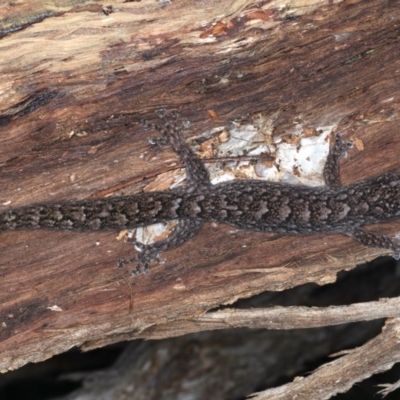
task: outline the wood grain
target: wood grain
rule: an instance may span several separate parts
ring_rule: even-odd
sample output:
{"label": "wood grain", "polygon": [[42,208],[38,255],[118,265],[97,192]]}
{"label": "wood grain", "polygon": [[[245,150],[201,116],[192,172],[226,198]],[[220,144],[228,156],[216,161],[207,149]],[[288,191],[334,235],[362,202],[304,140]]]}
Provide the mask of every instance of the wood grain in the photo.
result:
{"label": "wood grain", "polygon": [[[116,2],[108,16],[92,4],[59,9],[55,5],[44,11],[38,3],[2,6],[0,81],[0,151],[1,209],[52,200],[84,199],[129,181],[164,172],[167,164],[179,161],[167,148],[148,159],[151,152],[140,118],[152,118],[155,108],[177,108],[192,124],[193,137],[217,124],[206,112],[213,109],[223,121],[261,113],[267,115],[280,111],[273,128],[276,138],[292,131],[296,120],[308,127],[336,124],[345,137],[361,139],[365,150],[354,149],[342,165],[342,179],[344,184],[388,171],[400,172],[398,120],[400,101],[398,46],[400,26],[400,9],[391,1],[316,3],[315,9],[294,7],[292,15],[269,6],[255,12],[250,1],[196,3],[191,1],[162,3],[145,0],[131,3]],[[117,233],[11,232],[0,235],[1,372],[19,367],[29,362],[38,362],[75,346],[91,348],[120,340],[154,335],[158,326],[200,316],[209,309],[268,290],[282,290],[312,281],[321,285],[335,281],[337,272],[388,252],[381,249],[367,249],[349,238],[337,235],[316,235],[294,238],[233,230],[229,227],[207,224],[198,236],[185,245],[166,254],[167,264],[155,267],[150,275],[134,278],[116,267],[116,259],[132,256],[132,247],[116,240]],[[379,231],[392,235],[399,231],[398,222],[379,226]],[[143,183],[124,188],[124,194],[142,190]]]}

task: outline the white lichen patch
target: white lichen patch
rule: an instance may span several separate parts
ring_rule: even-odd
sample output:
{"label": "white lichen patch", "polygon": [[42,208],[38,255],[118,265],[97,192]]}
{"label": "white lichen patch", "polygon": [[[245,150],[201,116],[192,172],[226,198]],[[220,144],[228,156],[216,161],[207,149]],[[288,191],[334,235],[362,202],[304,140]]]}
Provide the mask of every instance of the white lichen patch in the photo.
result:
{"label": "white lichen patch", "polygon": [[[256,179],[312,186],[320,186],[324,184],[323,177],[323,169],[329,150],[329,142],[328,138],[334,128],[333,126],[321,127],[310,129],[304,129],[300,124],[296,124],[292,132],[288,132],[288,136],[275,139],[272,134],[272,127],[266,126],[261,129],[253,123],[244,125],[236,126],[229,130],[229,139],[223,143],[214,144],[215,148],[213,156],[217,161],[221,157],[224,162],[207,163],[212,183],[216,184],[234,179]],[[250,155],[254,160],[247,160]],[[228,157],[232,161],[225,161]]]}
{"label": "white lichen patch", "polygon": [[173,230],[177,223],[174,221],[170,221],[166,223],[159,223],[151,225],[144,227],[137,228],[136,230],[130,232],[129,235],[134,235],[136,240],[141,243],[146,245],[151,244],[160,240],[166,239]]}
{"label": "white lichen patch", "polygon": [[317,135],[300,139],[300,147],[295,144],[282,142],[277,145],[277,150],[276,165],[277,171],[273,180],[280,181],[287,183],[297,184],[301,184],[309,186],[320,186],[324,185],[323,174],[323,168],[325,164],[326,158],[329,152],[329,142],[327,139],[331,132],[331,129],[316,129],[320,132]]}

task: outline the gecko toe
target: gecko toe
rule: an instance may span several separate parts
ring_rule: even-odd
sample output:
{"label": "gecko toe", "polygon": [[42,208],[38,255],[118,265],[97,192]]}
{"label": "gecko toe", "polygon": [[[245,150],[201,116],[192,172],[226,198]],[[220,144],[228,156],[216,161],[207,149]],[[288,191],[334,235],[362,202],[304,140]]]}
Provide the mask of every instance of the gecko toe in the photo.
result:
{"label": "gecko toe", "polygon": [[131,276],[137,276],[143,274],[145,275],[149,273],[149,269],[147,265],[142,265],[138,264],[135,268],[130,271]]}
{"label": "gecko toe", "polygon": [[151,137],[153,138],[149,138],[148,141],[153,147],[161,148],[162,147],[168,145],[168,139],[165,137]]}
{"label": "gecko toe", "polygon": [[120,269],[126,266],[127,265],[138,261],[138,256],[133,257],[128,259],[119,259],[117,262],[117,267]]}
{"label": "gecko toe", "polygon": [[343,156],[346,156],[347,150],[351,149],[354,145],[354,142],[351,140],[347,141],[343,140],[341,133],[337,132],[335,136],[336,136],[335,141],[338,153],[339,153]]}
{"label": "gecko toe", "polygon": [[137,263],[136,267],[131,270],[130,273],[133,276],[137,276],[143,274],[148,274],[149,272],[149,266],[147,262],[140,261],[138,256],[137,256],[127,259],[121,259],[117,261],[117,264],[118,268],[122,268],[129,264],[131,264],[137,262]]}
{"label": "gecko toe", "polygon": [[150,271],[149,266],[153,263],[160,264],[164,264],[166,260],[165,259],[161,259],[158,252],[149,249],[144,245],[141,250],[137,249],[142,252],[131,258],[125,259],[121,259],[117,261],[117,267],[122,268],[129,264],[136,263],[136,267],[131,270],[130,273],[133,276],[137,276],[143,274],[148,274]]}

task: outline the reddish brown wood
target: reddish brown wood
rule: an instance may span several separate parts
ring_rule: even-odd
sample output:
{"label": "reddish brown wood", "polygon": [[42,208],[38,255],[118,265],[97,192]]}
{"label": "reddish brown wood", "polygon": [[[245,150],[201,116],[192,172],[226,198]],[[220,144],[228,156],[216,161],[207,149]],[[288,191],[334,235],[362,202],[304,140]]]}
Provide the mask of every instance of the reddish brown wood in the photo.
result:
{"label": "reddish brown wood", "polygon": [[[0,52],[7,55],[0,62],[0,143],[1,209],[51,200],[67,200],[88,198],[128,181],[164,172],[176,158],[168,148],[156,153],[148,147],[147,137],[151,135],[138,123],[141,117],[151,118],[158,107],[178,108],[183,116],[191,121],[193,137],[220,123],[206,112],[212,109],[222,121],[261,113],[267,115],[280,111],[273,127],[276,136],[291,132],[294,122],[300,120],[305,127],[337,124],[344,136],[363,141],[364,150],[353,149],[349,158],[343,161],[342,175],[344,184],[388,171],[400,171],[398,120],[400,92],[398,59],[400,11],[395,2],[373,1],[365,2],[320,3],[315,10],[291,19],[275,8],[254,12],[252,3],[211,2],[202,8],[191,2],[160,3],[147,1],[115,4],[113,13],[106,15],[97,8],[87,7],[52,11],[40,20],[41,10],[27,10],[26,4],[1,8],[4,36],[0,42]],[[146,337],[146,329],[151,328],[149,335],[178,320],[190,320],[215,307],[268,290],[282,290],[308,282],[325,284],[335,280],[337,272],[388,252],[380,249],[368,249],[347,237],[322,235],[294,238],[233,230],[229,227],[207,224],[198,236],[183,246],[166,254],[167,264],[155,267],[150,275],[131,278],[127,272],[116,270],[116,259],[132,255],[132,247],[116,240],[117,233],[27,232],[2,233],[0,242],[1,370],[15,369],[31,361],[37,362],[75,346],[95,347],[127,338]],[[6,25],[6,15],[28,16],[26,26],[17,21],[18,30]],[[379,226],[379,231],[393,235],[399,228],[398,222]],[[141,191],[143,183],[124,190],[129,193]]]}

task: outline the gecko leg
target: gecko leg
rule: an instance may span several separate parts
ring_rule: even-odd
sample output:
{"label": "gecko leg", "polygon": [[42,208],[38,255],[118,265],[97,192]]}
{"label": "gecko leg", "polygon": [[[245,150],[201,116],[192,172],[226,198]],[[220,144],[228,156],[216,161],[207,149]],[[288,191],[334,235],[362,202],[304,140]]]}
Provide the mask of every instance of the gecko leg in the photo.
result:
{"label": "gecko leg", "polygon": [[[160,145],[169,144],[183,162],[186,170],[187,184],[185,188],[174,189],[176,193],[189,193],[201,189],[209,188],[211,184],[208,171],[201,160],[184,140],[182,133],[184,127],[183,124],[178,122],[178,113],[174,110],[167,115],[164,109],[157,110],[157,115],[164,124],[161,126],[155,124],[151,125],[145,121],[141,121],[145,126],[149,126],[157,130],[161,133],[161,138],[151,139],[150,143],[154,145]],[[136,241],[132,241],[139,252],[138,255],[132,258],[118,261],[118,268],[130,263],[138,262],[137,267],[132,271],[132,275],[136,275],[149,272],[149,266],[152,261],[156,261],[161,262],[160,257],[160,253],[180,246],[196,234],[200,229],[203,221],[194,219],[192,220],[184,219],[179,221],[173,232],[165,239],[150,245],[146,245]]]}
{"label": "gecko leg", "polygon": [[168,115],[163,109],[157,111],[157,114],[163,123],[163,126],[153,125],[151,126],[161,133],[162,137],[158,139],[152,139],[150,143],[161,144],[168,143],[183,162],[185,166],[187,181],[186,192],[190,192],[200,188],[207,188],[211,185],[208,171],[201,160],[184,140],[183,136],[182,136],[183,124],[178,122],[178,118],[179,114],[175,111],[171,111]]}
{"label": "gecko leg", "polygon": [[347,150],[353,146],[353,141],[345,142],[341,137],[341,133],[335,133],[335,141],[333,147],[331,148],[326,161],[323,174],[324,176],[325,184],[329,187],[333,189],[338,189],[342,187],[340,179],[340,158],[344,157],[347,153]]}
{"label": "gecko leg", "polygon": [[392,238],[386,235],[364,230],[365,229],[359,228],[355,228],[349,235],[356,239],[364,245],[370,247],[378,247],[390,249],[394,251],[393,258],[400,259],[400,240],[397,238]]}
{"label": "gecko leg", "polygon": [[138,275],[142,273],[146,275],[149,271],[149,266],[151,262],[155,260],[161,263],[160,253],[178,247],[198,233],[203,223],[201,220],[194,220],[185,219],[177,221],[178,223],[174,230],[167,238],[149,245],[148,245],[135,241],[132,242],[140,253],[133,258],[120,260],[118,262],[118,267],[121,268],[126,265],[134,262],[138,262],[137,266],[130,272],[134,276]]}

